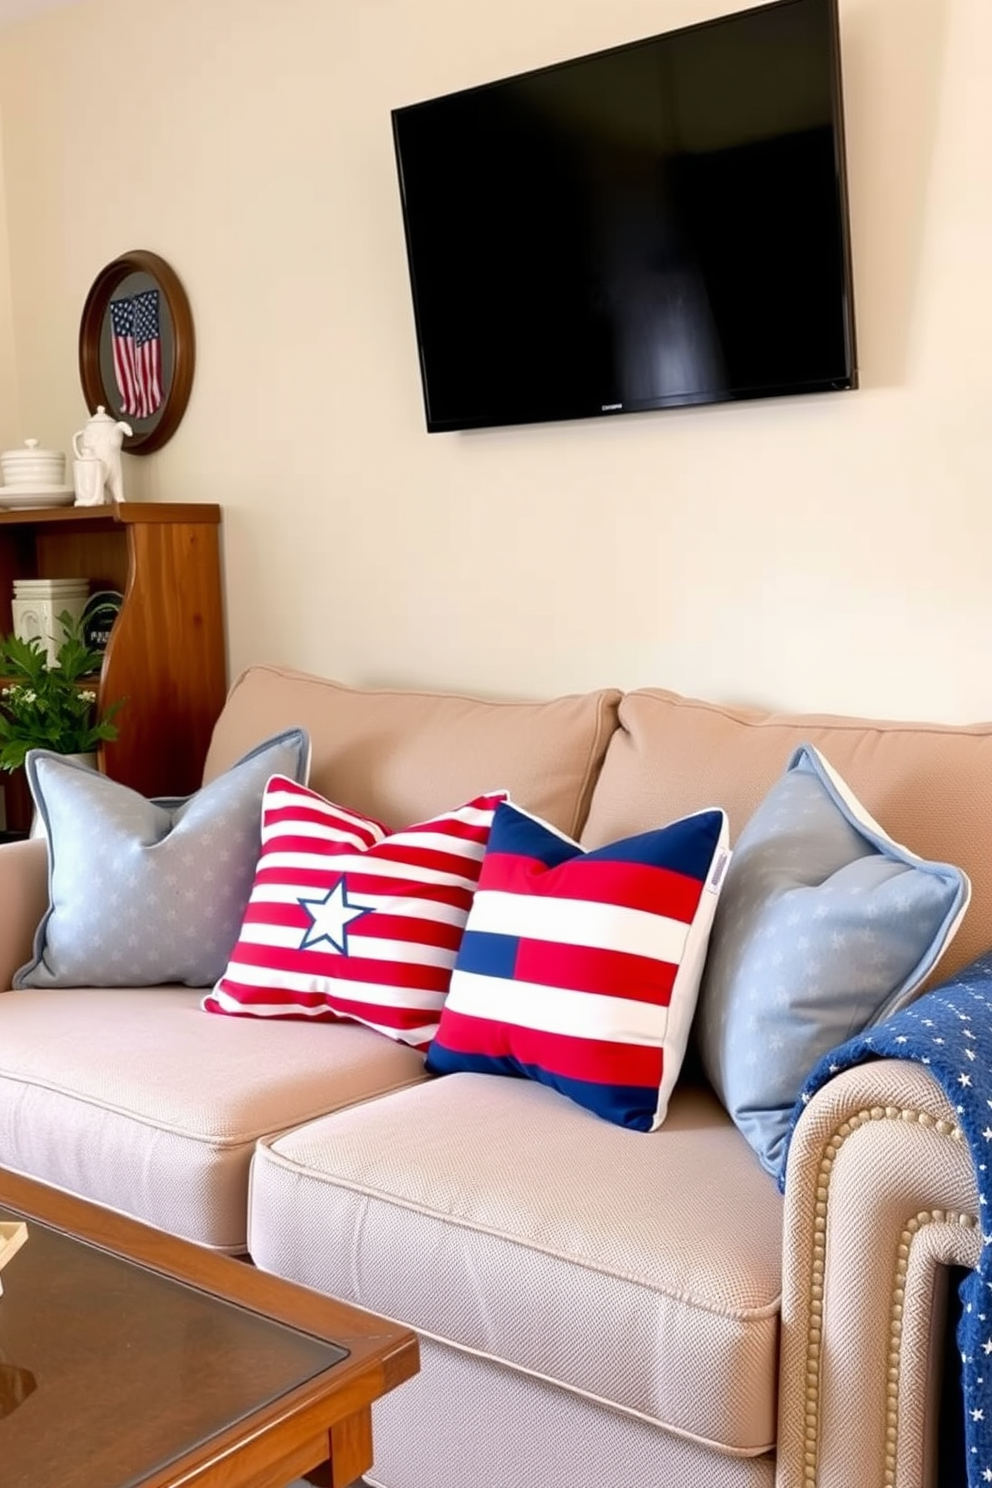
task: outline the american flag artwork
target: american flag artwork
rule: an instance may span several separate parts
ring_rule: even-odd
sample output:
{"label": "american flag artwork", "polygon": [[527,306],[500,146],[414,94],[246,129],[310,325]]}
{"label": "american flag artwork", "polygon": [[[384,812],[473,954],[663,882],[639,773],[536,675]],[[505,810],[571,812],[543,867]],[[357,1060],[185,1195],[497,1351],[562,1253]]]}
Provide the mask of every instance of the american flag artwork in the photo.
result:
{"label": "american flag artwork", "polygon": [[163,402],[159,294],[158,289],[150,289],[111,301],[110,308],[113,363],[123,413],[140,418],[152,417]]}

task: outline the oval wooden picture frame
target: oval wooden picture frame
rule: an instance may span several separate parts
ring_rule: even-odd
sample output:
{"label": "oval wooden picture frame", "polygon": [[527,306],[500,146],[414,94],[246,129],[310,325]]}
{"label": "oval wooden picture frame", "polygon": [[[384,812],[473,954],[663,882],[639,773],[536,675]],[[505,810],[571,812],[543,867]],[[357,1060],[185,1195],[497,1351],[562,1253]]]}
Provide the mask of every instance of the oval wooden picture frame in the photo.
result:
{"label": "oval wooden picture frame", "polygon": [[[130,424],[133,434],[125,438],[123,448],[131,454],[149,454],[161,448],[175,432],[185,412],[191,390],[195,358],[194,328],[188,300],[177,275],[166,261],[150,250],[131,250],[103,267],[90,289],[83,308],[79,334],[79,370],[84,396],[91,415],[101,405],[114,417]],[[156,354],[160,393],[156,408],[146,415],[135,411],[128,403],[115,368],[114,335],[111,305],[115,301],[115,315],[122,300],[114,297],[124,287],[134,297],[147,299],[147,290],[157,290]],[[129,356],[127,340],[118,342]]]}

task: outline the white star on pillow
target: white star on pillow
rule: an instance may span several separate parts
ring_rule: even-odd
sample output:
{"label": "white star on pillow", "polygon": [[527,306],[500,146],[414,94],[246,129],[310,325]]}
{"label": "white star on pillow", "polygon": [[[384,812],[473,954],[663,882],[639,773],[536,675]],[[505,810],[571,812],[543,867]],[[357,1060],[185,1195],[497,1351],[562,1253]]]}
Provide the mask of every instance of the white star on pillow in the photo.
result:
{"label": "white star on pillow", "polygon": [[375,905],[348,898],[345,880],[343,874],[331,889],[320,899],[299,898],[298,902],[310,917],[311,923],[300,943],[300,949],[316,948],[324,942],[338,954],[348,955],[347,927],[351,922],[374,911]]}

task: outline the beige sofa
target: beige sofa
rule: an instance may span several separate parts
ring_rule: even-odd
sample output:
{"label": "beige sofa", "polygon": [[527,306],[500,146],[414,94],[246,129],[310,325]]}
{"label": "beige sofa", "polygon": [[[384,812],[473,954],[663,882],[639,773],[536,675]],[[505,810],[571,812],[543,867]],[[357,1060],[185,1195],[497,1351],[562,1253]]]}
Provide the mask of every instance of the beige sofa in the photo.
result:
{"label": "beige sofa", "polygon": [[[972,1168],[943,1095],[918,1066],[882,1060],[836,1077],[810,1103],[796,1132],[784,1199],[705,1084],[687,1067],[662,1130],[649,1136],[609,1125],[537,1083],[472,1075],[425,1079],[421,1055],[361,1027],[206,1016],[195,988],[23,990],[0,997],[0,1163],[168,1229],[414,1325],[422,1337],[422,1374],[376,1406],[374,1483],[390,1488],[850,1488],[936,1484],[940,1348],[948,1266],[973,1266],[980,1241]],[[973,903],[939,973],[949,975],[992,944],[992,725],[958,728],[775,714],[712,705],[660,691],[601,692],[540,702],[490,701],[410,691],[362,691],[273,667],[252,667],[234,686],[215,731],[205,773],[208,780],[277,728],[302,723],[313,736],[313,788],[398,827],[487,790],[506,786],[517,801],[592,847],[717,803],[726,807],[735,837],[800,742],[814,742],[891,834],[923,855],[957,863],[972,877]],[[0,986],[26,958],[46,901],[46,846],[32,840],[0,849]]]}

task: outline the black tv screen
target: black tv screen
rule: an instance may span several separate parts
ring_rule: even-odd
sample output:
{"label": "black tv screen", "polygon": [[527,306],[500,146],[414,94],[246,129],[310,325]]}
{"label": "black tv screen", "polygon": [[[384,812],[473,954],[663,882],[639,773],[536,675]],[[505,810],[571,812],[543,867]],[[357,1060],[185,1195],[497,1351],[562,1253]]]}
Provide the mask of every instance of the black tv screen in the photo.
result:
{"label": "black tv screen", "polygon": [[609,415],[693,404],[851,388],[857,384],[846,194],[837,0],[777,0],[757,8],[394,110],[392,118],[427,424],[429,432]]}

